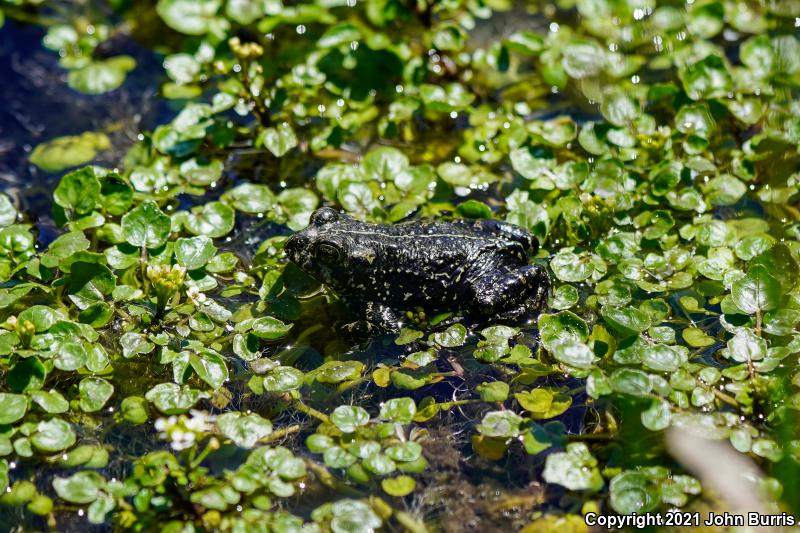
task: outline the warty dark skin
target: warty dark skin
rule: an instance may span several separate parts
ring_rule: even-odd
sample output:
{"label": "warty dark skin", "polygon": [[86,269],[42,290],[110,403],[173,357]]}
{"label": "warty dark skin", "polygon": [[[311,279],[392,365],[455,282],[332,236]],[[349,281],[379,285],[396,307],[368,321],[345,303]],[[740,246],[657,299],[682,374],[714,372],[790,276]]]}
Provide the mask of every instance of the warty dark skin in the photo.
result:
{"label": "warty dark skin", "polygon": [[362,311],[366,316],[365,323],[352,324],[353,328],[391,332],[400,330],[402,312],[419,308],[429,312],[451,311],[484,320],[518,321],[538,311],[546,300],[550,282],[542,266],[528,264],[528,256],[536,252],[539,244],[533,235],[514,225],[494,220],[413,221],[397,224],[376,224],[362,222],[324,206],[313,213],[309,226],[290,237],[285,244],[286,255],[305,272],[334,290],[350,308]]}

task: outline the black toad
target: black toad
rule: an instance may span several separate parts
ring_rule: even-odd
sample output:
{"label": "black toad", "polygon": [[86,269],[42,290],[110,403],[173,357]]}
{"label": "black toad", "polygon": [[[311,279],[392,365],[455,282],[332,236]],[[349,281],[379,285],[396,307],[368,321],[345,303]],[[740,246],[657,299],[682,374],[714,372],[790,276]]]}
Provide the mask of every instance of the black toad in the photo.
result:
{"label": "black toad", "polygon": [[538,310],[546,299],[550,282],[543,267],[528,264],[528,255],[537,252],[538,243],[534,236],[517,226],[494,220],[417,221],[389,225],[365,223],[324,206],[314,212],[308,227],[296,233],[285,242],[285,250],[289,258],[307,273],[335,290],[348,305],[366,310],[367,323],[359,325],[386,331],[397,331],[400,326],[399,312],[420,307],[428,311],[454,311],[481,318],[516,321]]}

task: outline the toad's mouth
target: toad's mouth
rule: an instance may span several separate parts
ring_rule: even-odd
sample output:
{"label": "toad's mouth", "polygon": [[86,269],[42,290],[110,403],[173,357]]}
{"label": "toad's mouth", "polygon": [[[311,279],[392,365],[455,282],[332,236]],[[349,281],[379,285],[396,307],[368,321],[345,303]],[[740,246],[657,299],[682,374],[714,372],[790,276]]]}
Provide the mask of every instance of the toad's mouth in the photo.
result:
{"label": "toad's mouth", "polygon": [[298,263],[297,259],[299,258],[300,245],[299,241],[298,234],[294,234],[287,239],[284,244],[284,251],[287,257],[293,262]]}

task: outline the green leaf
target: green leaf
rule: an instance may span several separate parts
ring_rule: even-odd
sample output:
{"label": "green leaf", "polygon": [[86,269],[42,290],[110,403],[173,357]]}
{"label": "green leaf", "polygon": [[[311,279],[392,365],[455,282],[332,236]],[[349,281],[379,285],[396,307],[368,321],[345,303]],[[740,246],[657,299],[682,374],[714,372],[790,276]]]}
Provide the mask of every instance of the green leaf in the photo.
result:
{"label": "green leaf", "polygon": [[740,58],[743,64],[747,66],[750,72],[757,78],[765,78],[772,74],[777,65],[777,60],[774,49],[769,39],[768,35],[757,35],[743,42],[740,46]]}
{"label": "green leaf", "polygon": [[31,322],[37,333],[48,331],[56,322],[60,318],[56,311],[44,305],[34,305],[22,311],[17,318],[17,323]]}
{"label": "green leaf", "polygon": [[100,496],[101,492],[106,486],[106,479],[101,475],[95,472],[89,471],[81,471],[67,478],[56,477],[52,483],[55,490],[59,497],[69,502],[79,504],[87,504],[93,502]]}
{"label": "green leaf", "polygon": [[57,354],[54,359],[54,366],[60,370],[69,371],[79,370],[87,361],[87,353],[84,345],[78,342],[65,341],[58,344]]}
{"label": "green leaf", "polygon": [[541,419],[553,418],[563,413],[569,408],[572,403],[572,397],[561,394],[554,390],[544,388],[540,388],[529,391],[514,394],[515,398],[523,408],[531,414],[531,418],[536,420]]}
{"label": "green leaf", "polygon": [[632,336],[647,330],[651,324],[648,316],[638,309],[631,307],[620,308],[604,307],[601,312],[604,319],[613,329],[620,333],[625,337]]}
{"label": "green leaf", "polygon": [[286,212],[289,217],[287,224],[290,228],[296,231],[301,229],[307,226],[311,215],[319,203],[319,200],[313,192],[303,188],[297,187],[282,190],[277,198],[280,205]]}
{"label": "green leaf", "polygon": [[356,462],[357,458],[339,446],[332,446],[324,451],[323,455],[323,459],[326,465],[327,466],[333,468],[347,468]]}
{"label": "green leaf", "polygon": [[640,112],[638,103],[633,99],[629,93],[621,89],[616,89],[608,92],[603,98],[601,107],[601,111],[608,121],[616,126],[625,127],[631,125],[634,120],[639,116]]}
{"label": "green leaf", "polygon": [[745,276],[734,282],[731,288],[731,295],[736,306],[747,314],[753,314],[770,310],[778,307],[781,299],[781,289],[778,282],[763,265],[754,265]]}
{"label": "green leaf", "polygon": [[330,28],[321,36],[317,42],[318,48],[331,48],[339,46],[343,44],[349,44],[354,41],[359,41],[361,38],[361,32],[355,25],[348,23],[340,23]]}
{"label": "green leaf", "polygon": [[486,382],[482,383],[476,387],[476,391],[480,396],[482,401],[489,402],[500,402],[504,401],[508,398],[509,390],[509,385],[503,381],[495,381],[491,382]]}
{"label": "green leaf", "polygon": [[136,396],[129,396],[122,401],[120,409],[121,414],[124,420],[132,424],[142,424],[148,420],[148,413],[147,402],[144,398]]}
{"label": "green leaf", "polygon": [[5,194],[0,193],[0,227],[8,226],[14,223],[17,219],[18,214],[16,208],[9,197]]}
{"label": "green leaf", "polygon": [[334,445],[334,441],[330,436],[315,433],[306,438],[306,447],[313,453],[322,453],[326,450]]}
{"label": "green leaf", "polygon": [[111,294],[116,286],[116,277],[109,268],[100,264],[77,261],[70,266],[71,273],[69,277],[68,293],[70,298],[80,310],[86,309],[92,304],[104,301],[105,297]]}
{"label": "green leaf", "polygon": [[370,531],[375,531],[380,529],[382,522],[380,518],[365,501],[346,499],[341,499],[330,505],[330,511],[333,517],[330,524],[333,533],[350,533],[355,532],[366,533]]}
{"label": "green leaf", "polygon": [[330,421],[340,429],[343,433],[351,433],[355,432],[357,428],[366,425],[369,421],[370,417],[366,410],[359,406],[354,406],[342,405],[333,410],[330,416]]}
{"label": "green leaf", "polygon": [[570,443],[567,447],[565,452],[559,452],[548,455],[545,462],[545,466],[542,476],[545,481],[563,486],[570,490],[583,490],[595,492],[601,489],[604,484],[603,479],[597,467],[597,461],[591,454],[585,443]]}
{"label": "green leaf", "polygon": [[85,167],[85,168],[66,174],[60,181],[53,193],[53,199],[55,203],[67,210],[71,210],[79,214],[89,213],[94,209],[99,199],[101,187],[92,167]]}
{"label": "green leaf", "polygon": [[259,184],[243,183],[223,194],[222,201],[239,211],[253,214],[266,213],[274,209],[277,204],[277,199],[267,186]]}
{"label": "green leaf", "polygon": [[746,193],[747,189],[744,183],[731,175],[723,174],[712,179],[707,183],[706,190],[707,196],[712,205],[732,205],[739,201]]}
{"label": "green leaf", "polygon": [[627,368],[621,368],[614,371],[609,378],[610,384],[615,391],[636,396],[645,396],[651,391],[652,385],[649,376],[640,370]]}
{"label": "green leaf", "polygon": [[576,305],[579,300],[579,294],[577,289],[573,286],[568,284],[558,286],[554,291],[551,306],[560,310],[566,310]]}
{"label": "green leaf", "polygon": [[681,366],[688,361],[689,356],[688,351],[685,347],[662,344],[656,344],[642,349],[641,354],[642,362],[643,366],[649,369],[665,372],[674,372]]}
{"label": "green leaf", "polygon": [[418,460],[422,455],[422,447],[418,442],[407,441],[386,448],[385,452],[387,456],[396,461],[401,462],[410,462]]}
{"label": "green leaf", "polygon": [[87,510],[87,517],[89,522],[93,524],[102,524],[105,522],[107,514],[116,508],[116,501],[110,496],[102,493],[95,501],[90,504]]}
{"label": "green leaf", "polygon": [[189,354],[189,363],[201,379],[214,389],[219,389],[227,380],[229,376],[228,370],[224,360],[221,355],[210,350],[203,350]]}
{"label": "green leaf", "polygon": [[266,392],[280,393],[298,389],[303,385],[304,376],[303,372],[293,367],[285,366],[279,366],[271,371],[268,375],[263,378],[263,387]]}
{"label": "green leaf", "polygon": [[551,268],[558,279],[567,282],[578,282],[583,281],[590,277],[594,269],[590,263],[573,252],[562,250],[553,257],[550,262]]}
{"label": "green leaf", "polygon": [[281,6],[281,1],[257,0],[228,0],[226,3],[226,14],[228,17],[242,25],[247,25],[256,21],[265,15],[279,15]]}
{"label": "green leaf", "polygon": [[667,428],[670,424],[671,414],[670,403],[664,400],[654,400],[649,408],[641,413],[641,418],[642,424],[648,429],[652,431],[659,431]]}
{"label": "green leaf", "polygon": [[505,44],[510,50],[527,55],[532,55],[540,53],[544,48],[544,39],[537,33],[530,31],[519,31],[512,34],[506,39]]}
{"label": "green leaf", "polygon": [[423,337],[425,335],[420,331],[409,328],[404,327],[400,331],[399,335],[395,340],[395,345],[404,345],[409,344]]}
{"label": "green leaf", "polygon": [[273,317],[268,316],[259,318],[253,321],[251,325],[252,331],[253,334],[260,338],[268,340],[274,340],[282,338],[289,332],[293,325],[291,324],[287,324]]}
{"label": "green leaf", "polygon": [[589,339],[589,328],[585,321],[573,313],[565,310],[555,314],[541,314],[538,319],[538,324],[542,345],[549,350],[562,342],[569,341],[582,343]]}
{"label": "green leaf", "polygon": [[33,499],[37,493],[36,485],[26,480],[19,480],[14,482],[12,486],[0,496],[0,503],[7,506],[16,505],[21,506]]}
{"label": "green leaf", "polygon": [[39,422],[34,433],[30,439],[33,446],[42,451],[51,453],[60,451],[70,447],[76,442],[76,436],[71,426],[66,422],[57,418],[52,418],[48,420]]}
{"label": "green leaf", "polygon": [[463,48],[466,38],[464,31],[459,27],[453,24],[444,24],[437,29],[433,36],[433,44],[436,49],[448,51],[457,51]]}
{"label": "green leaf", "polygon": [[562,65],[567,74],[572,77],[578,79],[586,78],[598,74],[604,67],[606,63],[606,55],[603,49],[596,43],[592,41],[583,41],[575,40],[567,44],[562,51],[563,56],[562,61]]}
{"label": "green leaf", "polygon": [[173,383],[162,383],[153,387],[145,394],[145,398],[150,402],[152,402],[159,411],[167,415],[184,413],[188,411],[200,400],[209,396],[207,393],[191,388],[186,385],[180,386]]}
{"label": "green leaf", "polygon": [[698,328],[693,328],[685,328],[682,332],[682,336],[688,345],[694,347],[706,347],[714,344],[714,338],[708,335],[702,330]]}
{"label": "green leaf", "polygon": [[13,423],[24,417],[28,407],[28,399],[25,395],[6,393],[0,393],[0,424],[4,425]]}
{"label": "green leaf", "polygon": [[395,471],[397,467],[396,463],[389,457],[381,453],[374,453],[363,460],[362,464],[366,470],[376,475],[382,476],[387,475]]}
{"label": "green leaf", "polygon": [[411,422],[416,414],[417,410],[416,404],[412,398],[405,397],[403,398],[395,398],[388,400],[381,406],[380,413],[380,417],[385,420],[391,420],[403,424],[407,424]]}
{"label": "green leaf", "polygon": [[521,147],[510,152],[509,157],[511,161],[513,169],[526,179],[530,180],[534,180],[535,188],[551,190],[555,187],[551,182],[547,182],[547,186],[543,186],[542,177],[550,173],[554,161],[550,158],[540,158],[534,157],[530,150],[526,147]]}
{"label": "green leaf", "polygon": [[100,410],[112,396],[114,391],[114,386],[105,379],[97,377],[90,377],[82,379],[79,385],[79,404],[81,409],[85,412],[95,412]]}
{"label": "green leaf", "polygon": [[128,358],[141,354],[146,354],[151,352],[156,346],[148,340],[146,336],[140,333],[132,332],[125,332],[120,338],[120,344],[123,351],[122,353],[123,357]]}
{"label": "green leaf", "polygon": [[201,65],[192,55],[183,53],[167,55],[164,60],[163,65],[169,77],[178,84],[188,84],[193,82],[201,70]]}
{"label": "green leaf", "polygon": [[[46,376],[46,371],[40,360],[34,356],[21,360],[14,364],[9,371],[6,378],[6,382],[13,392],[20,392],[41,388]],[[12,352],[14,346],[19,343],[19,338],[13,333],[7,332],[0,335],[0,340],[7,342],[8,344],[4,346],[3,353],[8,354]]]}
{"label": "green leaf", "polygon": [[618,513],[622,514],[643,513],[652,510],[659,504],[659,500],[656,487],[651,484],[645,474],[634,471],[625,471],[613,477],[609,486],[611,507]]}
{"label": "green leaf", "polygon": [[549,342],[548,351],[559,361],[569,366],[577,368],[586,369],[592,368],[597,359],[591,349],[585,343],[580,342],[573,338],[568,338],[554,342]]}
{"label": "green leaf", "polygon": [[184,266],[189,270],[195,270],[202,267],[213,257],[217,250],[212,241],[209,237],[202,235],[197,237],[187,238],[180,238],[175,243],[175,254],[177,262]]}
{"label": "green leaf", "polygon": [[238,446],[245,448],[251,448],[256,444],[258,440],[268,435],[272,432],[272,423],[268,420],[255,413],[247,414],[236,412],[229,412],[218,415],[217,424],[222,434],[233,441]]}
{"label": "green leaf", "polygon": [[170,217],[164,214],[154,202],[147,200],[121,218],[121,223],[123,235],[128,243],[138,248],[157,248],[165,244],[170,233]]}
{"label": "green leaf", "polygon": [[799,276],[798,269],[798,264],[794,257],[793,253],[786,244],[778,242],[772,245],[769,249],[758,254],[751,262],[751,269],[757,265],[766,268],[770,275],[776,279],[780,284],[783,290],[787,292],[792,290],[797,282]]}
{"label": "green leaf", "polygon": [[219,29],[223,29],[226,25],[216,16],[221,4],[221,0],[159,0],[155,10],[168,26],[182,33],[190,35],[201,35]]}
{"label": "green leaf", "polygon": [[78,166],[91,161],[96,157],[98,151],[102,151],[111,148],[111,140],[103,133],[86,132],[80,135],[56,138],[36,146],[29,157],[30,161],[45,172],[54,173],[72,167]]}
{"label": "green leaf", "polygon": [[716,128],[716,124],[707,104],[688,104],[681,107],[675,117],[675,126],[677,130],[687,134],[692,134],[697,135],[703,138],[707,138]]}
{"label": "green leaf", "polygon": [[779,462],[783,456],[783,452],[780,445],[772,439],[757,439],[752,444],[751,451],[758,456],[763,457],[773,462]]}
{"label": "green leaf", "polygon": [[733,90],[733,81],[722,58],[716,55],[710,55],[699,61],[691,63],[683,68],[679,69],[679,75],[688,96],[693,100],[697,100],[724,97]]}
{"label": "green leaf", "polygon": [[449,348],[461,346],[463,345],[466,339],[467,331],[465,326],[461,324],[454,324],[443,331],[435,333],[431,335],[431,340],[440,346]]}
{"label": "green leaf", "polygon": [[370,150],[364,157],[362,164],[362,168],[367,177],[381,181],[389,182],[394,180],[396,176],[400,175],[409,168],[409,158],[399,150],[391,147],[381,147]]}
{"label": "green leaf", "polygon": [[523,421],[522,417],[509,410],[492,411],[485,414],[481,423],[477,426],[477,430],[483,435],[487,437],[512,438],[518,436],[520,432],[520,426]]}
{"label": "green leaf", "polygon": [[255,144],[266,147],[275,157],[281,157],[283,156],[298,145],[298,140],[292,128],[288,123],[284,122],[278,126],[267,128],[260,133]]}
{"label": "green leaf", "polygon": [[738,362],[748,362],[762,360],[767,354],[767,344],[766,340],[758,336],[748,329],[740,328],[734,336],[727,343],[727,355]]}
{"label": "green leaf", "polygon": [[70,71],[68,77],[68,83],[70,87],[85,94],[96,95],[108,92],[118,88],[124,83],[127,73],[135,68],[136,62],[132,57],[124,55],[102,60],[93,60],[83,67]]}
{"label": "green leaf", "polygon": [[401,475],[393,478],[388,478],[381,480],[381,486],[385,492],[391,496],[402,497],[407,495],[413,492],[416,486],[416,482],[412,477],[405,475]]}
{"label": "green leaf", "polygon": [[214,158],[206,163],[200,163],[195,157],[180,164],[180,174],[187,179],[188,182],[195,185],[204,186],[210,185],[218,181],[221,177],[223,169],[223,162]]}
{"label": "green leaf", "polygon": [[48,391],[39,390],[30,392],[31,400],[48,413],[53,414],[58,414],[67,412],[69,409],[69,404],[62,394],[56,390],[52,389]]}
{"label": "green leaf", "polygon": [[212,238],[217,238],[225,236],[234,228],[235,220],[235,211],[230,207],[218,201],[213,201],[193,208],[185,220],[185,226],[188,231],[195,235],[203,235]]}

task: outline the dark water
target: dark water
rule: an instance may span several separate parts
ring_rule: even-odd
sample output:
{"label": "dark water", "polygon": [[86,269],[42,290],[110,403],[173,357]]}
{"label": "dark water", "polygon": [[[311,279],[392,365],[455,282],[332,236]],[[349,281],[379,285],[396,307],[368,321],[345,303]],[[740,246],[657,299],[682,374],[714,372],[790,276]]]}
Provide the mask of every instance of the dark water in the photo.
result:
{"label": "dark water", "polygon": [[17,201],[18,205],[44,233],[41,240],[48,241],[49,233],[55,231],[49,216],[52,191],[61,175],[45,173],[28,162],[29,152],[38,144],[60,136],[79,134],[86,131],[104,131],[110,136],[113,148],[98,155],[96,164],[113,167],[119,163],[126,150],[136,139],[137,134],[169,119],[174,113],[169,102],[157,97],[158,86],[163,77],[160,57],[128,37],[114,38],[103,46],[102,55],[128,54],[136,58],[137,65],[120,89],[98,96],[84,95],[70,88],[66,82],[66,71],[58,65],[58,54],[43,47],[40,41],[46,32],[41,27],[23,24],[7,19],[0,31],[0,189]]}

